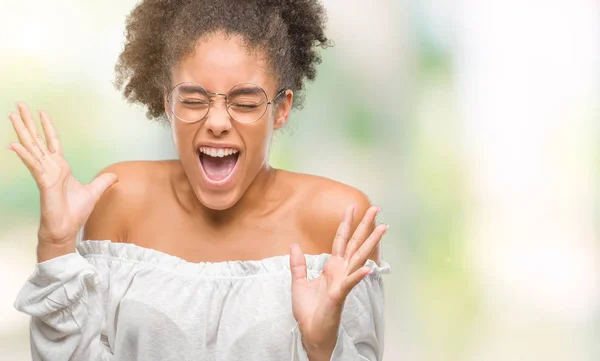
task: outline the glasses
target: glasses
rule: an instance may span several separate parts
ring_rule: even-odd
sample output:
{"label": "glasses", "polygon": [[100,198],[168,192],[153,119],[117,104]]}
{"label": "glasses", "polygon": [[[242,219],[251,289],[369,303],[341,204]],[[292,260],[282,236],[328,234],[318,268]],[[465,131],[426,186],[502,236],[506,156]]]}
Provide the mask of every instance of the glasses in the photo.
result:
{"label": "glasses", "polygon": [[240,123],[248,124],[258,121],[266,112],[269,105],[274,103],[287,89],[282,89],[270,102],[265,91],[257,85],[252,83],[243,83],[236,85],[226,94],[206,91],[201,85],[193,82],[183,82],[172,88],[167,97],[167,102],[172,113],[180,120],[187,123],[193,123],[202,120],[207,116],[210,109],[213,104],[212,97],[224,97],[226,104],[226,110],[231,118]]}

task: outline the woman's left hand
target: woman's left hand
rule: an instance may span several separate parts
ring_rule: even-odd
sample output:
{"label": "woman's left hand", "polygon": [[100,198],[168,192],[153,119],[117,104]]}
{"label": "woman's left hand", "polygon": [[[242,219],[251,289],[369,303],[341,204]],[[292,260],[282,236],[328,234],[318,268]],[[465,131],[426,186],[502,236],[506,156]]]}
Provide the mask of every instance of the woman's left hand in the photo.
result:
{"label": "woman's left hand", "polygon": [[333,244],[331,256],[325,265],[321,276],[310,281],[307,278],[306,260],[302,251],[298,245],[291,245],[290,256],[290,265],[292,277],[292,307],[294,316],[298,323],[302,336],[303,345],[311,361],[329,360],[336,344],[344,302],[351,290],[367,275],[371,272],[370,268],[364,266],[370,255],[380,241],[388,226],[381,224],[370,233],[376,216],[379,211],[379,207],[370,207],[351,238],[350,235],[356,204],[347,208],[344,218],[337,231]]}

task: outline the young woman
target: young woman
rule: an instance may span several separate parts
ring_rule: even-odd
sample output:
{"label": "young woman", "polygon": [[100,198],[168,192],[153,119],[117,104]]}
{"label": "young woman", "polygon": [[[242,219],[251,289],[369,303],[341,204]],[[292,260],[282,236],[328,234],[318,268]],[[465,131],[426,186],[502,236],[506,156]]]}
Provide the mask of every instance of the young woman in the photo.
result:
{"label": "young woman", "polygon": [[[72,177],[56,131],[47,112],[39,112],[45,139],[40,135],[28,106],[18,102],[18,111],[9,114],[19,140],[8,146],[21,158],[37,182],[41,197],[41,218],[38,236],[38,264],[15,302],[16,309],[31,315],[31,347],[34,360],[274,360],[381,360],[383,348],[383,300],[380,274],[390,269],[380,258],[379,242],[388,226],[374,224],[378,211],[360,191],[328,179],[270,168],[267,160],[273,132],[285,126],[291,109],[299,104],[304,81],[315,79],[315,67],[320,59],[315,46],[328,44],[324,34],[325,14],[317,0],[143,0],[127,19],[126,44],[116,67],[117,83],[129,101],[145,104],[150,118],[169,122],[179,156],[179,160],[126,162],[109,166],[87,186]],[[78,232],[83,228],[83,241],[77,242]]]}

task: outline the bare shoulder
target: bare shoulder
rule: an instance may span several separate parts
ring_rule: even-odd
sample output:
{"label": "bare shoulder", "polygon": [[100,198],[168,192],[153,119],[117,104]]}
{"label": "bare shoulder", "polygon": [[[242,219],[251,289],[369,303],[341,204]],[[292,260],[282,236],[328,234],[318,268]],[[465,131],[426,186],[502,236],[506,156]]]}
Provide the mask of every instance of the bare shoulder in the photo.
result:
{"label": "bare shoulder", "polygon": [[118,181],[109,188],[100,198],[84,227],[83,239],[100,240],[111,240],[115,242],[127,242],[129,226],[135,222],[136,217],[140,217],[143,211],[150,201],[149,196],[156,184],[167,180],[169,168],[173,167],[170,161],[127,161],[113,164],[100,171],[98,175],[105,173],[115,173],[118,177]]}
{"label": "bare shoulder", "polygon": [[[328,178],[305,174],[295,174],[296,181],[300,185],[296,188],[300,191],[302,200],[299,205],[301,223],[315,249],[322,253],[330,253],[335,235],[346,210],[350,205],[357,204],[352,229],[354,231],[372,204],[367,195],[356,188]],[[369,258],[379,262],[379,245]],[[371,230],[376,227],[373,223]]]}

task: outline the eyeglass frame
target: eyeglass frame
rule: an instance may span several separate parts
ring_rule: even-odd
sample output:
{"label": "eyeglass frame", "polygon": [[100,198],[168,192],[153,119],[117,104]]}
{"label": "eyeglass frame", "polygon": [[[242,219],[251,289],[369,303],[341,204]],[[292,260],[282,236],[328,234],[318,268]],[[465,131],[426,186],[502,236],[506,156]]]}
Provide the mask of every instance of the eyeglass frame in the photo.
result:
{"label": "eyeglass frame", "polygon": [[[209,92],[203,86],[198,83],[189,81],[185,81],[177,84],[170,89],[166,96],[166,100],[169,105],[169,110],[176,118],[185,123],[191,124],[199,122],[205,119],[209,114],[213,104],[212,97],[223,96],[225,99],[225,105],[226,111],[230,118],[241,124],[252,124],[260,120],[266,113],[269,105],[273,104],[280,96],[290,89],[289,87],[282,88],[273,99],[269,100],[268,94],[266,92],[262,87],[257,84],[250,82],[244,82],[234,85],[227,93],[213,92]],[[260,89],[263,93],[267,101],[264,112],[255,120],[251,122],[241,122],[237,120],[230,114],[229,109],[230,106],[227,101],[227,97],[232,90],[237,87],[245,84],[252,85]],[[209,97],[209,102],[207,111],[203,118],[193,121],[187,121],[182,119],[175,113],[169,100],[172,93],[180,84],[192,84],[196,85],[206,92]]]}

